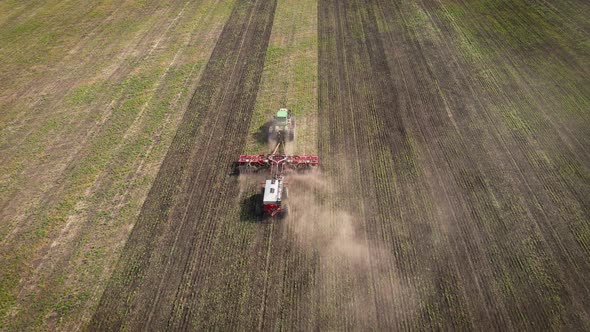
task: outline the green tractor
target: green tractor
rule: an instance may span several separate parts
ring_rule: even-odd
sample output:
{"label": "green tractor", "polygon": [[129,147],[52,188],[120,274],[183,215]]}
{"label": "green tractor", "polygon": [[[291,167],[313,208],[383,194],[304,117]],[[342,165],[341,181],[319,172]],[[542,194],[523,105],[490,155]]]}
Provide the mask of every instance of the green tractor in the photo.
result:
{"label": "green tractor", "polygon": [[273,120],[269,129],[270,138],[280,143],[283,143],[287,141],[293,141],[295,138],[295,118],[292,116],[291,111],[285,108],[282,108],[277,111],[276,115]]}

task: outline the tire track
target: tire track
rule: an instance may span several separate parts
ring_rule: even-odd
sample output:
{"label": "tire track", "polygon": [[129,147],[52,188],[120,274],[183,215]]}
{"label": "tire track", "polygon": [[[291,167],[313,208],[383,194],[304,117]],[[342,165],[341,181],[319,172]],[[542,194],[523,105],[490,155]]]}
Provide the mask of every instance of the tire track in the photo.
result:
{"label": "tire track", "polygon": [[[187,221],[187,216],[189,208],[194,203],[192,200],[195,195],[195,191],[198,189],[202,190],[202,187],[197,186],[195,182],[190,189],[190,193],[181,217],[181,224],[175,236],[171,249],[172,252],[178,250],[178,240]],[[252,10],[246,25],[243,30],[244,32],[241,37],[239,46],[237,48],[237,55],[235,61],[232,66],[229,74],[229,78],[227,82],[227,86],[231,86],[233,82],[240,57],[246,38],[246,33],[249,29],[256,11]],[[161,278],[155,299],[152,303],[152,307],[146,323],[146,327],[150,325],[155,310],[158,306],[158,302],[165,282],[170,282],[165,278]],[[214,153],[215,146],[212,146],[212,140],[219,133],[216,129],[210,131],[206,142],[201,142],[198,146],[205,144],[204,153],[198,153],[201,155],[208,156]],[[214,117],[213,124],[203,126],[207,128],[217,128],[221,117],[229,112],[217,112]],[[203,171],[207,171],[205,163],[207,161],[204,157],[200,162],[195,173],[195,178],[199,178]],[[163,275],[168,274],[168,269],[172,262],[173,255],[170,255],[164,267]],[[229,89],[225,89],[221,97],[215,104],[222,104],[226,99]],[[185,268],[183,275],[187,272],[187,268],[190,264],[189,260]]]}
{"label": "tire track", "polygon": [[[420,93],[418,98],[410,98],[417,101],[428,99],[427,94],[433,91],[433,95],[439,94],[443,104],[447,104],[453,112],[460,115],[455,117],[462,132],[461,136],[449,140],[456,141],[462,136],[471,138],[470,142],[463,142],[460,150],[455,150],[452,155],[446,154],[452,150],[439,138],[444,138],[447,133],[438,126],[434,132],[427,123],[435,118],[416,117],[415,124],[417,128],[423,127],[422,136],[425,142],[432,141],[437,147],[430,158],[440,159],[436,155],[441,153],[444,161],[453,166],[442,173],[451,174],[455,179],[456,185],[451,182],[450,189],[457,186],[463,191],[472,187],[478,176],[483,182],[484,192],[471,197],[462,198],[457,194],[450,208],[464,200],[470,203],[461,209],[469,212],[471,218],[460,217],[463,233],[476,235],[478,239],[465,250],[460,249],[452,256],[459,256],[469,251],[479,264],[488,261],[487,266],[502,272],[495,272],[492,278],[482,274],[476,278],[493,281],[491,285],[487,282],[483,283],[485,288],[491,288],[494,297],[485,296],[487,304],[497,305],[493,302],[505,302],[508,308],[515,306],[516,310],[509,309],[501,315],[510,319],[492,319],[496,322],[503,322],[497,328],[514,322],[516,326],[523,327],[523,315],[532,321],[526,322],[528,328],[545,326],[558,306],[545,300],[541,290],[546,287],[540,280],[536,280],[518,272],[534,268],[535,273],[545,273],[549,270],[552,276],[561,269],[556,267],[554,262],[568,261],[561,258],[555,258],[539,268],[530,265],[522,259],[531,253],[531,249],[514,238],[509,241],[498,242],[497,238],[508,239],[512,232],[536,239],[541,230],[552,230],[551,225],[540,225],[535,229],[535,219],[543,221],[545,217],[530,213],[522,216],[533,223],[519,221],[517,225],[504,209],[508,209],[513,216],[521,215],[517,202],[509,202],[512,198],[508,195],[520,194],[521,189],[513,186],[507,178],[511,177],[510,160],[515,156],[509,152],[500,158],[495,153],[481,152],[488,150],[502,152],[502,142],[495,138],[503,134],[496,134],[497,126],[492,126],[491,134],[486,134],[486,131],[478,131],[492,123],[496,124],[499,122],[489,120],[485,117],[487,110],[482,106],[484,113],[474,111],[478,102],[472,102],[470,98],[477,99],[477,95],[467,97],[455,96],[456,87],[470,87],[470,84],[457,78],[450,68],[446,70],[445,66],[458,69],[469,68],[468,66],[452,65],[453,53],[444,46],[453,44],[450,39],[440,45],[434,44],[421,34],[409,32],[410,40],[419,42],[416,47],[425,53],[424,61],[413,61],[406,71],[412,73],[411,77],[424,77],[415,69],[421,67],[420,63],[425,63],[432,68],[428,75],[438,88],[432,89],[427,85],[422,84],[420,89],[427,93]],[[498,292],[500,284],[497,280],[502,278],[502,274],[507,275],[517,283],[518,287],[511,289],[509,297]],[[461,155],[461,151],[469,151],[470,156],[477,156],[466,169],[460,169],[465,166],[455,164],[457,155]],[[546,256],[549,245],[544,248],[538,245],[532,253],[539,253],[542,257]],[[494,244],[502,249],[501,255],[494,254],[487,248],[493,248]],[[478,169],[480,174],[476,177],[470,174],[468,169]],[[426,17],[435,11],[430,6],[426,6]],[[422,108],[428,110],[428,106],[420,106],[411,113],[419,113]],[[412,17],[411,13],[400,13],[401,17]],[[438,61],[439,57],[446,60],[443,65]],[[486,217],[495,221],[483,223]],[[493,205],[498,203],[503,204],[502,209]],[[487,318],[473,321],[488,322]],[[544,189],[540,188],[535,191],[542,194]],[[479,221],[480,225],[471,223],[471,220]],[[534,283],[541,287],[525,286]],[[391,48],[390,54],[395,54],[395,49]],[[438,84],[436,80],[442,80],[444,84]],[[442,105],[435,97],[436,105]],[[552,170],[545,170],[546,174],[551,174]],[[396,11],[383,10],[388,14]],[[523,195],[532,192],[524,190]],[[469,242],[473,242],[469,237],[465,237]],[[480,304],[476,304],[473,309],[477,309]],[[424,143],[425,148],[432,144]],[[421,32],[429,30],[423,27]],[[489,123],[483,124],[485,118]],[[491,142],[486,142],[489,138],[491,136]],[[450,58],[452,64],[447,64]],[[453,174],[457,169],[459,174]],[[463,102],[467,106],[460,106]],[[435,113],[434,109],[428,111]],[[503,169],[499,169],[499,163]],[[430,132],[424,130],[429,128]],[[532,288],[527,292],[528,287]],[[395,20],[390,18],[390,22]]]}
{"label": "tire track", "polygon": [[[231,108],[234,103],[230,102],[235,98],[239,99],[236,117],[245,119],[245,122],[235,123],[229,116],[224,119],[225,124],[223,132],[247,132],[247,128],[254,104],[262,71],[264,58],[271,30],[276,2],[268,3],[262,1],[255,3],[253,27],[246,37],[249,40],[256,40],[256,42],[245,43],[244,46],[258,56],[253,60],[257,61],[256,65],[238,71],[239,75],[236,85],[231,91],[226,105],[221,107]],[[209,241],[219,250],[226,252],[224,242],[220,237],[233,226],[222,223],[224,211],[217,212],[213,205],[218,200],[208,196],[207,192],[201,190],[195,193],[196,198],[205,202],[199,204],[196,199],[188,215],[193,215],[194,220],[212,220],[220,225],[212,230],[216,238]],[[191,280],[188,284],[201,284],[201,280],[207,280],[211,278],[211,273],[217,269],[223,269],[223,266],[217,266],[218,257],[208,252],[208,263],[211,269],[196,265],[191,267],[190,272],[183,275]],[[232,193],[228,188],[236,185],[227,179],[223,171],[205,178],[207,182],[199,187],[201,188],[210,186],[219,188],[221,194],[219,198],[222,202],[231,201]],[[234,144],[228,140],[221,141],[218,164],[229,164],[240,152],[245,142],[243,139],[240,144]],[[180,290],[176,298],[180,300],[176,306],[181,308],[183,302],[192,303],[200,296],[208,297],[210,293],[215,291],[216,287],[210,289],[202,288],[197,291],[188,289]],[[184,307],[182,315],[183,319],[176,321],[169,321],[168,326],[177,326],[181,329],[188,328],[191,316],[199,316],[203,314],[202,307],[189,306]],[[255,89],[250,90],[248,86],[250,81],[256,82]],[[232,307],[225,307],[220,310],[233,312]],[[212,324],[204,316],[203,324]],[[206,252],[210,246],[206,246],[199,249]],[[235,320],[230,318],[229,325],[235,324]],[[197,209],[205,203],[206,208],[199,210]],[[199,295],[203,290],[207,290],[204,294]],[[214,189],[215,194],[219,191]]]}
{"label": "tire track", "polygon": [[[107,289],[91,325],[96,328],[124,326],[131,327],[182,329],[186,328],[191,316],[200,314],[186,307],[178,313],[174,313],[175,308],[183,309],[184,303],[195,305],[195,286],[209,268],[214,255],[210,251],[219,238],[220,231],[217,225],[225,213],[211,205],[219,200],[230,201],[229,183],[225,170],[218,165],[229,165],[244,143],[244,139],[236,135],[224,136],[219,134],[245,132],[254,103],[273,17],[275,2],[258,1],[254,4],[245,2],[236,4],[205,70],[180,127],[123,254],[122,260]],[[140,303],[153,303],[159,310],[152,313],[150,326],[143,319],[145,310]],[[122,312],[115,307],[128,308],[123,310],[123,316],[113,319],[108,312]],[[166,288],[155,292],[149,287],[154,281]],[[217,189],[213,198],[205,188]],[[117,284],[118,275],[123,276],[124,284]],[[160,235],[158,230],[176,230]],[[130,299],[123,294],[139,294]],[[173,248],[176,241],[177,249],[170,252],[168,248]],[[139,263],[139,270],[133,267]],[[194,162],[198,166],[192,169]],[[171,223],[177,227],[170,228]]]}
{"label": "tire track", "polygon": [[[367,270],[351,279],[354,299],[353,320],[347,322],[346,329],[361,326],[383,329],[401,328],[405,323],[399,319],[406,312],[396,295],[400,279],[394,277],[398,267],[393,258],[381,248],[391,246],[383,240],[391,237],[390,228],[382,225],[392,222],[397,213],[398,202],[390,189],[394,185],[391,179],[380,174],[391,176],[402,169],[393,168],[394,160],[401,160],[411,155],[392,77],[376,25],[375,16],[370,3],[354,2],[345,5],[320,2],[320,11],[323,16],[320,20],[320,126],[334,128],[324,143],[320,143],[321,155],[331,156],[345,165],[350,165],[350,174],[337,171],[331,175],[337,180],[336,187],[352,196],[342,205],[334,208],[350,208],[359,215],[358,230],[370,254],[367,258]],[[325,166],[337,170],[336,165],[332,163]],[[411,300],[407,299],[407,308],[412,307]],[[329,35],[335,35],[336,39],[332,40]],[[327,72],[321,71],[325,67]]]}
{"label": "tire track", "polygon": [[[527,205],[528,217],[535,222],[535,232],[542,240],[546,249],[554,260],[563,266],[555,271],[573,270],[579,281],[573,281],[578,284],[577,289],[584,288],[588,290],[581,281],[582,280],[577,267],[571,268],[584,261],[583,257],[573,258],[572,253],[574,246],[572,240],[567,232],[561,231],[557,231],[550,221],[552,218],[546,213],[547,207],[539,197],[543,195],[543,190],[535,185],[535,179],[532,184],[526,179],[532,176],[525,176],[527,167],[522,165],[522,161],[516,161],[521,158],[517,152],[513,152],[507,147],[510,143],[504,138],[508,135],[503,135],[501,126],[494,126],[494,132],[495,140],[500,146],[509,159],[510,163],[517,169],[520,180],[525,188],[522,191],[523,195],[532,196],[537,206],[544,208],[539,209]],[[485,104],[478,96],[472,87],[478,85],[477,82],[471,82],[463,85],[469,86],[473,98],[477,100],[478,107],[484,111],[485,119],[490,123],[497,123],[492,114],[490,114]],[[550,180],[548,174],[556,178],[562,177],[551,169],[545,169],[541,174],[544,181]],[[524,147],[530,145],[530,142],[522,142],[524,143],[511,150],[521,151],[522,155],[526,156],[529,152]],[[465,72],[464,68],[469,68],[465,65],[457,65],[456,67],[461,69],[460,72],[463,81],[467,81],[468,76]],[[551,243],[557,243],[561,252],[566,253],[565,256],[552,248]],[[566,182],[563,182],[570,191],[575,194],[577,190]],[[554,189],[562,190],[563,185],[552,184]],[[563,273],[559,273],[559,279],[568,279]],[[452,36],[452,32],[446,31],[445,36]],[[569,244],[564,243],[564,237],[569,240]],[[550,231],[549,235],[544,234],[543,230]],[[440,22],[432,22],[438,26],[442,25]],[[547,140],[546,145],[556,141]],[[564,284],[565,287],[569,288],[568,282]],[[531,82],[527,82],[526,85],[532,86]],[[569,194],[561,192],[560,196]],[[541,114],[545,121],[549,120]],[[568,291],[574,293],[573,288]],[[584,201],[578,197],[578,201]],[[452,54],[448,57],[454,58]],[[564,261],[568,264],[563,265]],[[455,57],[455,62],[458,62]]]}

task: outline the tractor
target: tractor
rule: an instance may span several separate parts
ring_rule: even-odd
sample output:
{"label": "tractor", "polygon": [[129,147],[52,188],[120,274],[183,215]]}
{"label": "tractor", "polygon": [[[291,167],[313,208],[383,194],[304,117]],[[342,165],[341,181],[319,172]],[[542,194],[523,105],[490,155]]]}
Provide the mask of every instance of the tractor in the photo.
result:
{"label": "tractor", "polygon": [[276,217],[281,218],[287,215],[288,211],[286,201],[288,194],[288,187],[284,180],[287,173],[292,172],[298,172],[316,169],[319,165],[319,156],[291,155],[287,155],[284,148],[287,141],[294,140],[295,130],[295,120],[290,111],[285,108],[281,108],[277,113],[270,128],[269,133],[276,142],[276,146],[270,154],[248,155],[240,155],[239,159],[234,163],[235,173],[242,174],[262,172],[263,171],[269,172],[269,176],[265,181],[261,190],[260,201],[256,201],[256,214],[264,219],[273,219]]}
{"label": "tractor", "polygon": [[293,141],[295,138],[295,118],[292,116],[291,111],[285,108],[280,108],[277,112],[271,123],[269,129],[269,133],[270,137],[273,141],[280,142]]}

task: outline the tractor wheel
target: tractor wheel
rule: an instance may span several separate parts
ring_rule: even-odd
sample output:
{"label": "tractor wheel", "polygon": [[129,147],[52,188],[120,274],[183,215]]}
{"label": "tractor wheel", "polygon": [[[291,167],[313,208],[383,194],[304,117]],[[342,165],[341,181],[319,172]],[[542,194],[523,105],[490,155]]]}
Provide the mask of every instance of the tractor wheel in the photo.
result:
{"label": "tractor wheel", "polygon": [[255,205],[255,216],[259,218],[263,216],[263,213],[261,204],[258,202],[256,202]]}
{"label": "tractor wheel", "polygon": [[288,199],[289,194],[288,187],[285,186],[283,187],[282,200],[284,200]]}

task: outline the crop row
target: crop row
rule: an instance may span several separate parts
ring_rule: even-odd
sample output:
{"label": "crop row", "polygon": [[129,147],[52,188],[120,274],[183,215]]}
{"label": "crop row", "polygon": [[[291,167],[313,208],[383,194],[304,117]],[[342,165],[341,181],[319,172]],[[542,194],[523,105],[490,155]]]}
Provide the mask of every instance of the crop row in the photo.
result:
{"label": "crop row", "polygon": [[[124,251],[122,259],[107,289],[92,323],[95,327],[136,326],[149,325],[173,328],[186,328],[196,323],[191,312],[200,307],[196,297],[201,290],[206,290],[207,280],[213,281],[222,279],[204,279],[211,271],[221,272],[216,263],[225,258],[218,250],[231,250],[231,246],[217,247],[230,241],[229,234],[223,234],[223,217],[227,212],[223,205],[232,201],[233,190],[227,189],[235,184],[227,178],[228,166],[243,145],[243,138],[233,133],[246,132],[256,94],[266,48],[274,11],[274,3],[258,1],[254,3],[236,4],[209,60],[179,128]],[[212,314],[205,317],[213,321],[217,318]]]}
{"label": "crop row", "polygon": [[[6,206],[1,212],[13,222],[2,225],[14,227],[4,240],[2,248],[5,267],[2,287],[14,287],[5,293],[13,297],[10,309],[12,317],[3,317],[13,327],[53,325],[75,328],[88,319],[110,273],[110,268],[145,196],[146,179],[153,175],[153,165],[159,163],[162,153],[156,141],[169,139],[170,128],[180,113],[169,113],[169,107],[176,101],[192,65],[190,57],[204,58],[207,54],[187,55],[186,46],[195,30],[206,31],[204,26],[195,25],[190,16],[206,17],[199,6],[190,6],[178,1],[152,17],[142,26],[112,34],[113,25],[123,14],[131,23],[137,8],[120,7],[117,14],[107,10],[99,23],[89,25],[86,31],[76,31],[88,37],[79,39],[73,51],[56,66],[62,73],[49,73],[31,89],[49,89],[53,92],[40,104],[31,105],[21,114],[27,118],[26,127],[17,127],[18,137],[32,128],[40,144],[27,138],[16,158],[31,159],[19,175],[28,179],[23,182],[15,182],[14,200],[27,209],[23,215]],[[45,116],[54,118],[48,132],[33,129],[45,120]],[[124,52],[118,57],[106,56],[112,52],[119,54],[121,46],[136,50],[134,57]],[[109,80],[103,81],[104,67],[110,68]],[[89,17],[79,22],[84,27],[93,18]],[[53,45],[69,50],[67,43]],[[101,59],[92,61],[88,51]],[[206,45],[206,34],[198,37]],[[205,26],[215,32],[216,24]],[[157,29],[152,25],[161,25],[165,29]],[[41,22],[43,17],[34,17]],[[99,6],[93,10],[104,10]]]}

